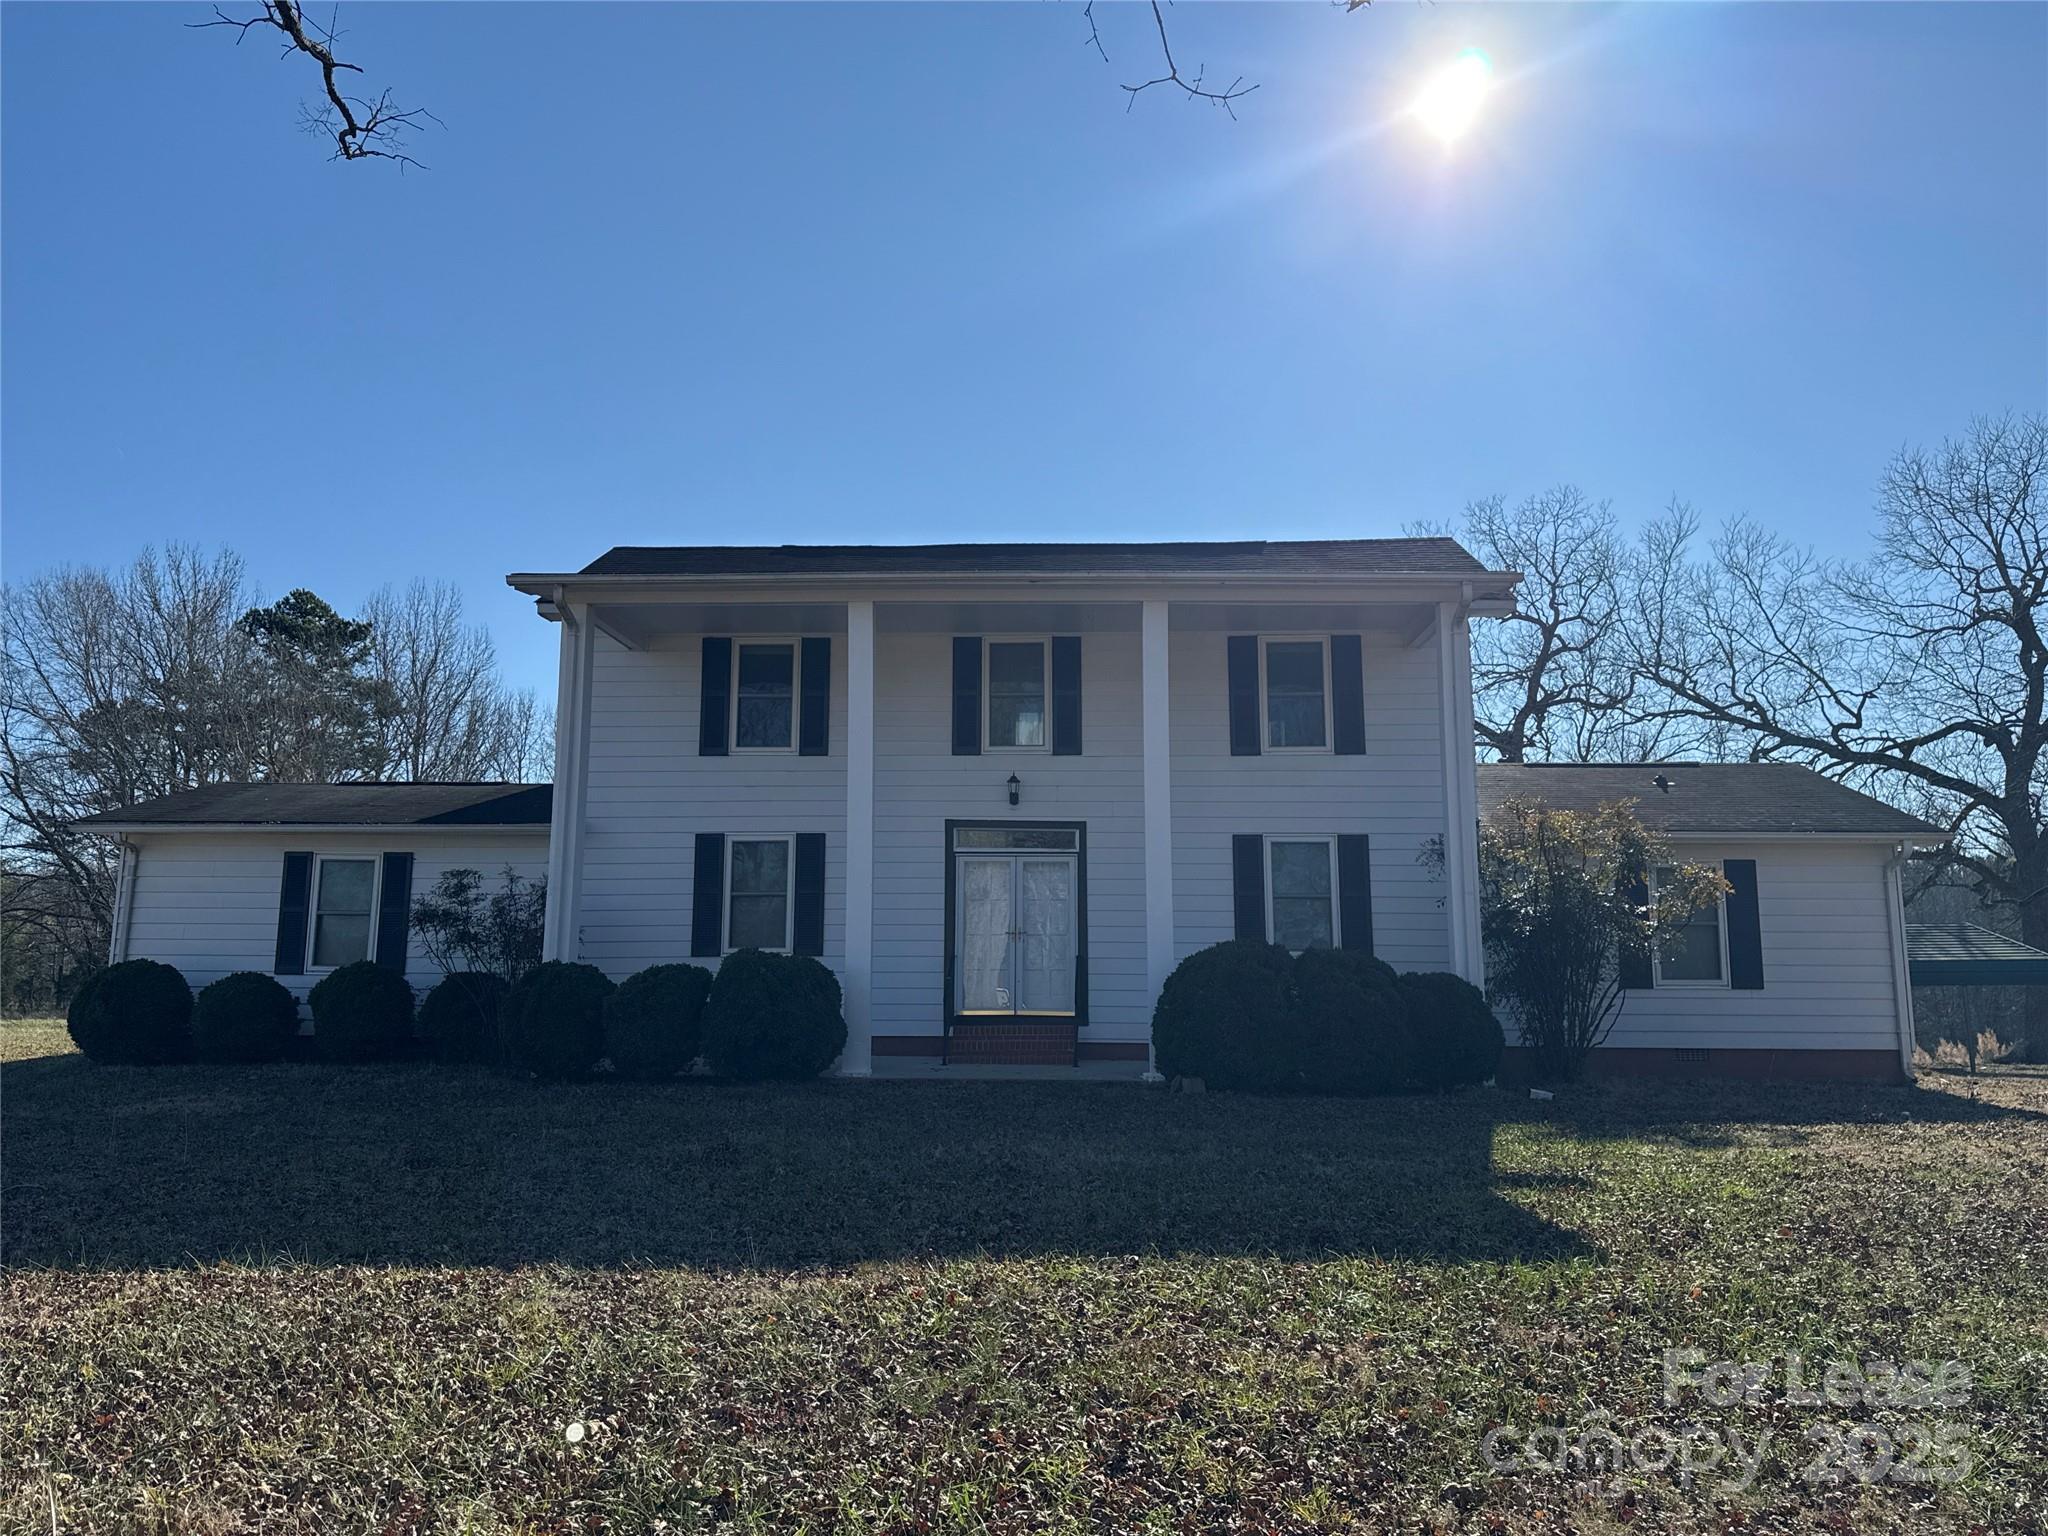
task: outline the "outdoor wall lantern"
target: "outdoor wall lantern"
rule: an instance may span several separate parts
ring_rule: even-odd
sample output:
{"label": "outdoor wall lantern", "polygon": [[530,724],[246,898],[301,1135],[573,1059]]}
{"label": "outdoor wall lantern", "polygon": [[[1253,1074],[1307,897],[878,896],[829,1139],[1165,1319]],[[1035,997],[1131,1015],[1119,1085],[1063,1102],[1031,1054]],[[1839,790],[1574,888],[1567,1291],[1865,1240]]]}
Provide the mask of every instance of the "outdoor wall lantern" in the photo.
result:
{"label": "outdoor wall lantern", "polygon": [[1016,774],[1012,772],[1007,781],[1008,797],[1009,805],[1014,806],[1019,805],[1021,782]]}

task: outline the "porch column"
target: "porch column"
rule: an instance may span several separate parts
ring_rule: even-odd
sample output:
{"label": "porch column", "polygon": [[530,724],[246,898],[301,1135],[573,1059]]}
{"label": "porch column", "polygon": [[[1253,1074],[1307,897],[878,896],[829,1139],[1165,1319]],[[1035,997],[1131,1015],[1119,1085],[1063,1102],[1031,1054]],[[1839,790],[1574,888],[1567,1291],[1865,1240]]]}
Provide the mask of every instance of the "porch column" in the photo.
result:
{"label": "porch column", "polygon": [[[1143,601],[1141,627],[1142,763],[1147,979],[1150,992],[1155,1001],[1174,965],[1174,909],[1171,800],[1169,685],[1169,602],[1155,599]],[[1148,1036],[1148,1076],[1156,1075]]]}
{"label": "porch column", "polygon": [[1476,832],[1477,808],[1475,754],[1470,673],[1469,622],[1456,603],[1437,604],[1438,659],[1445,823],[1444,838],[1445,913],[1448,926],[1451,970],[1476,985],[1483,985],[1483,952],[1479,934]]}
{"label": "porch column", "polygon": [[561,605],[561,636],[556,723],[555,761],[543,941],[544,960],[577,960],[580,948],[581,884],[594,635],[587,604]]}
{"label": "porch column", "polygon": [[875,701],[874,604],[869,598],[847,602],[847,694],[846,832],[843,994],[848,1036],[839,1069],[843,1075],[868,1075],[872,1069],[870,994],[873,940]]}

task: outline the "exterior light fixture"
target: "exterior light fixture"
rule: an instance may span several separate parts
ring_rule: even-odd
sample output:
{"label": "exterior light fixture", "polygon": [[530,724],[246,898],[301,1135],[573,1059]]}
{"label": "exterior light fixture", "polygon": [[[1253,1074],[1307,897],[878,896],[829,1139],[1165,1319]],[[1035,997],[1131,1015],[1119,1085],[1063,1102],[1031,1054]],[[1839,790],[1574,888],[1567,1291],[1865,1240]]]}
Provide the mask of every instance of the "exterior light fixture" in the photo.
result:
{"label": "exterior light fixture", "polygon": [[1007,780],[1008,798],[1010,806],[1019,805],[1021,782],[1016,774],[1012,773]]}

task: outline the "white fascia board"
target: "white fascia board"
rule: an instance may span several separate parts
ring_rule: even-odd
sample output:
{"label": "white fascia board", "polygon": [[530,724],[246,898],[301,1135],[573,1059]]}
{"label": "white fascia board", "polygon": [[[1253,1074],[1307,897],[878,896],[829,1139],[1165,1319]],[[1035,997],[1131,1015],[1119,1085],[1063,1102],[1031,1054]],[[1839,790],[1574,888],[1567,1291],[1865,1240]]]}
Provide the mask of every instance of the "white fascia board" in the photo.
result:
{"label": "white fascia board", "polygon": [[480,834],[546,836],[551,829],[546,825],[481,823],[460,825],[380,824],[346,823],[329,824],[205,823],[144,823],[100,824],[75,827],[76,831],[112,835],[152,835],[162,833],[340,834],[345,833],[463,836]]}
{"label": "white fascia board", "polygon": [[1799,832],[1795,831],[1657,832],[1652,830],[1650,834],[1654,840],[1670,843],[1756,844],[1760,843],[1799,844],[1818,842],[1868,843],[1894,845],[1908,841],[1916,846],[1944,843],[1950,840],[1948,834],[1936,832],[1870,831]]}
{"label": "white fascia board", "polygon": [[[792,577],[711,575],[571,575],[516,572],[506,577],[508,586],[539,599],[614,603],[670,601],[678,594],[716,593],[722,601],[744,595],[751,600],[794,599],[822,592],[931,600],[949,592],[970,592],[984,596],[1007,589],[1041,598],[1047,589],[1085,589],[1101,600],[1139,601],[1165,594],[1227,593],[1233,600],[1253,600],[1263,590],[1297,600],[1304,591],[1328,594],[1340,600],[1443,601],[1476,586],[1511,587],[1522,579],[1514,572],[1385,573],[1337,576],[1315,573],[1276,574],[1254,571],[1231,573],[941,573],[904,572],[823,573]],[[1512,612],[1512,598],[1485,598],[1474,603],[1473,612]]]}

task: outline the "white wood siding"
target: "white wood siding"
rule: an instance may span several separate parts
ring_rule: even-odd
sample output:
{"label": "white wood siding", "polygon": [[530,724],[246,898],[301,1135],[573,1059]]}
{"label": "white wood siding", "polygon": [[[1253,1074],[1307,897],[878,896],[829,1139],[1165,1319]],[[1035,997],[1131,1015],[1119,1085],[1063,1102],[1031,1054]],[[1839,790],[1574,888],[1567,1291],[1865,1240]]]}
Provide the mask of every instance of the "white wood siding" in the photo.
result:
{"label": "white wood siding", "polygon": [[1883,845],[1824,843],[1681,843],[1675,849],[1685,861],[1718,865],[1724,857],[1756,860],[1764,979],[1762,990],[1670,986],[1628,993],[1607,1046],[1687,1048],[1898,1049],[1898,1029],[1884,870],[1891,849]]}
{"label": "white wood siding", "polygon": [[1230,755],[1225,634],[1182,630],[1171,638],[1170,671],[1176,956],[1233,938],[1231,835],[1364,833],[1370,838],[1375,951],[1398,970],[1441,970],[1449,966],[1449,924],[1442,881],[1417,861],[1426,842],[1444,833],[1443,756],[1435,645],[1407,648],[1389,635],[1367,634],[1363,645],[1366,754],[1287,753],[1235,758]]}
{"label": "white wood siding", "polygon": [[[1136,633],[1087,633],[1082,636],[1083,755],[1055,757],[1044,751],[994,751],[960,758],[951,754],[951,637],[944,634],[877,635],[875,926],[871,1013],[876,1034],[938,1034],[941,1030],[945,925],[945,821],[974,818],[1086,822],[1090,1021],[1083,1038],[1093,1041],[1147,1039],[1152,1003],[1145,971],[1140,655]],[[1014,771],[1023,785],[1018,807],[1008,806],[1006,781]]]}
{"label": "white wood siding", "polygon": [[684,961],[716,968],[716,959],[690,956],[695,835],[704,831],[736,836],[822,832],[826,837],[824,962],[839,972],[844,960],[845,839],[845,635],[833,635],[828,755],[811,757],[787,752],[698,756],[701,636],[678,636],[645,650],[628,650],[600,633],[594,657],[579,955],[618,980],[654,964]]}
{"label": "white wood siding", "polygon": [[[245,970],[271,973],[274,962],[284,853],[290,851],[373,858],[385,852],[413,852],[413,895],[423,894],[448,868],[476,867],[492,882],[507,865],[529,880],[545,876],[547,836],[495,833],[487,831],[328,833],[219,831],[130,835],[138,849],[127,950],[128,958],[156,960],[176,966],[196,991],[227,974]],[[442,975],[414,938],[408,946],[407,978],[422,996]],[[326,971],[277,978],[302,998]]]}

